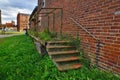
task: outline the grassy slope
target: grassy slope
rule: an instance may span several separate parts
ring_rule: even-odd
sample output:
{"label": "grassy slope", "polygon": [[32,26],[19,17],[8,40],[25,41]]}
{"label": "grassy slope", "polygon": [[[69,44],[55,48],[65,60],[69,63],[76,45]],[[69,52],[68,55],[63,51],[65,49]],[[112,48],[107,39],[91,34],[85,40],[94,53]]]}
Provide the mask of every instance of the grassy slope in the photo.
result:
{"label": "grassy slope", "polygon": [[105,73],[96,69],[92,69],[90,70],[85,66],[84,66],[80,69],[75,70],[71,70],[64,72],[59,72],[56,68],[55,66],[49,58],[48,56],[43,56],[45,57],[40,56],[38,52],[37,52],[31,39],[28,37],[21,35],[23,36],[17,36],[8,38],[0,39],[0,80],[120,80],[120,77],[117,77],[107,73]]}

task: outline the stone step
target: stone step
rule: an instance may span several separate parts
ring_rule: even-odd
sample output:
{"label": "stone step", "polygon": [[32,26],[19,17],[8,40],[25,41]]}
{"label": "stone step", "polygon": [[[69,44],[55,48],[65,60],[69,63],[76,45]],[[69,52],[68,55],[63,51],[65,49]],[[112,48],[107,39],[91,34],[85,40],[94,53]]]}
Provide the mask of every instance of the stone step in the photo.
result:
{"label": "stone step", "polygon": [[73,54],[64,54],[54,55],[50,55],[52,59],[62,58],[75,57],[79,56],[79,54],[75,53]]}
{"label": "stone step", "polygon": [[52,44],[63,43],[69,43],[71,41],[48,41],[47,44]]}
{"label": "stone step", "polygon": [[65,57],[61,58],[63,57],[55,58],[52,59],[56,62],[63,62],[72,61],[79,60],[81,58],[78,56],[71,56],[73,57],[69,57],[63,58]]}
{"label": "stone step", "polygon": [[51,41],[47,42],[48,47],[50,45],[70,45],[70,41]]}
{"label": "stone step", "polygon": [[56,66],[57,66],[58,70],[63,71],[71,69],[76,69],[81,67],[79,53],[79,51],[77,51],[75,46],[71,45],[70,41],[49,41],[47,44],[46,48],[50,57]]}
{"label": "stone step", "polygon": [[48,52],[50,56],[51,55],[55,55],[68,54],[72,54],[79,53],[79,51],[75,50],[71,50],[69,51],[65,51],[53,52]]}
{"label": "stone step", "polygon": [[79,64],[71,64],[61,65],[57,65],[58,70],[63,71],[69,70],[72,69],[77,69],[81,67],[82,65],[78,63]]}
{"label": "stone step", "polygon": [[48,52],[55,52],[66,51],[75,50],[76,48],[77,47],[69,46],[47,46],[46,48]]}
{"label": "stone step", "polygon": [[49,49],[54,48],[54,49],[59,48],[73,48],[73,46],[48,46],[45,48]]}

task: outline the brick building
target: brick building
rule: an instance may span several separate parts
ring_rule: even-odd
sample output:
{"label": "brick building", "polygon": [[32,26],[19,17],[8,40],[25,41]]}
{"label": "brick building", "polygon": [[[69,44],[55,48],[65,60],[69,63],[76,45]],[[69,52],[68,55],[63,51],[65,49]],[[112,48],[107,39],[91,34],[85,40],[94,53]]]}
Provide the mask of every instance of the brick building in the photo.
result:
{"label": "brick building", "polygon": [[0,11],[0,29],[2,25],[1,16],[1,9]]}
{"label": "brick building", "polygon": [[15,22],[14,21],[10,21],[12,22],[6,23],[6,27],[9,27],[7,28],[11,27],[15,27]]}
{"label": "brick building", "polygon": [[15,21],[10,21],[12,22],[7,22],[5,25],[5,26],[7,29],[8,30],[13,30],[17,31],[17,28],[15,24]]}
{"label": "brick building", "polygon": [[29,27],[29,19],[30,15],[29,14],[19,13],[17,15],[17,28],[18,26],[17,30],[19,31],[23,31],[24,29],[28,29]]}
{"label": "brick building", "polygon": [[[55,32],[65,34],[63,33],[71,35],[75,37],[77,33],[81,40],[81,49],[83,52],[85,57],[90,60],[91,65],[99,66],[98,67],[98,68],[111,71],[115,73],[120,73],[120,4],[120,0],[38,0],[38,16],[41,12],[41,16],[47,15],[47,19],[44,19],[42,16],[41,20],[38,18],[38,22],[40,20],[40,23],[42,20],[42,25],[37,27],[39,28],[40,27],[46,28],[47,27],[43,24],[48,24],[49,21],[49,27],[48,25],[49,30]],[[55,11],[51,14],[50,13],[51,11]],[[57,10],[61,8],[63,9],[61,10]],[[55,10],[52,8],[56,8]],[[39,24],[39,22],[38,23],[35,24]],[[62,18],[62,23],[61,21]]]}
{"label": "brick building", "polygon": [[31,30],[35,30],[37,28],[34,26],[38,26],[36,25],[37,17],[35,17],[36,15],[34,14],[37,14],[38,7],[36,6],[30,16],[29,21],[29,27]]}

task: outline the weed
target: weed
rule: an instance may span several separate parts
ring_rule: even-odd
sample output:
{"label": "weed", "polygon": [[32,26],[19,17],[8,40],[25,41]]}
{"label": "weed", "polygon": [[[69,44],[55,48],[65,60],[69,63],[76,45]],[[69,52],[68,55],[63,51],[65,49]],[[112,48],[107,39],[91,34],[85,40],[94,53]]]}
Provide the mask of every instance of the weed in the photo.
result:
{"label": "weed", "polygon": [[[72,70],[61,72],[57,70],[57,69],[51,60],[48,55],[44,56],[44,57],[40,55],[39,54],[36,49],[30,37],[22,35],[21,36],[17,36],[13,37],[5,38],[3,42],[1,43],[0,44],[0,80],[120,80],[120,76],[116,76],[110,73],[101,71],[99,69],[95,68],[90,69],[89,66],[89,61],[84,60],[84,57],[81,62],[84,63],[81,69]],[[82,53],[79,54],[82,55]]]}

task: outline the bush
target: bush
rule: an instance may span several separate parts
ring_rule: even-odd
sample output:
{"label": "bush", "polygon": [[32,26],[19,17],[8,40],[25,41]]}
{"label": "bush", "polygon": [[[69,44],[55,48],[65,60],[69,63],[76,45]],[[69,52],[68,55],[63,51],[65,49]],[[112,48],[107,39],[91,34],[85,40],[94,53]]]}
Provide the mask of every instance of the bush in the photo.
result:
{"label": "bush", "polygon": [[38,33],[38,36],[41,40],[46,41],[52,40],[52,39],[56,37],[56,34],[53,32],[49,32],[48,30],[44,30],[44,31]]}

